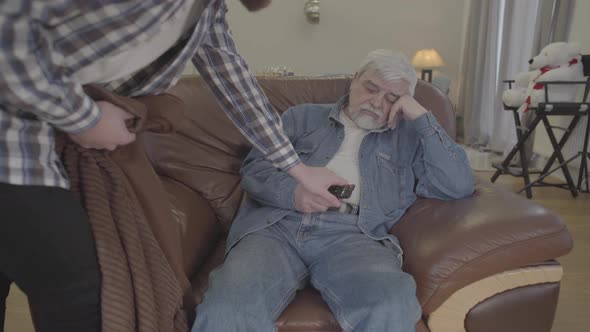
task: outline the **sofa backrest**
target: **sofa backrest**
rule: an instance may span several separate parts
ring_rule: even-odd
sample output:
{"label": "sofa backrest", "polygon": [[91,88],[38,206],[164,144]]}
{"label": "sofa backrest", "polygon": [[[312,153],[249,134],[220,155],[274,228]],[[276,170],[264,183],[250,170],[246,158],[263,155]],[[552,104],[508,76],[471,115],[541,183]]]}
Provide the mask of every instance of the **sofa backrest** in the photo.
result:
{"label": "sofa backrest", "polygon": [[[236,213],[243,196],[239,183],[239,169],[243,160],[252,147],[234,126],[218,105],[213,95],[201,78],[197,76],[189,76],[182,79],[169,93],[179,98],[184,102],[183,119],[174,125],[176,133],[172,135],[149,134],[145,137],[146,151],[158,173],[181,183],[197,192],[207,200],[214,211],[223,231],[227,231]],[[272,106],[277,112],[282,113],[292,106],[304,103],[334,103],[349,90],[350,78],[327,78],[323,77],[311,78],[292,78],[262,77],[257,80],[265,92]],[[423,81],[418,81],[415,98],[434,114],[451,137],[455,138],[455,117],[453,108],[446,95],[432,85]]]}

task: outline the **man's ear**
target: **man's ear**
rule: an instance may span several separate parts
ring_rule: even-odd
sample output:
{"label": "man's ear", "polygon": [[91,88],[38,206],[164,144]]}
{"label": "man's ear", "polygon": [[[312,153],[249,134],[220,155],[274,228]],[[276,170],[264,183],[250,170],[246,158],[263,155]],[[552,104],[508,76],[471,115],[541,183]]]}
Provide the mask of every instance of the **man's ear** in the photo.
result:
{"label": "man's ear", "polygon": [[360,77],[358,70],[353,76],[350,82],[350,83],[348,88],[349,94],[352,88],[352,83],[353,83],[359,79],[359,75]]}
{"label": "man's ear", "polygon": [[359,80],[359,79],[361,75],[357,70],[353,76],[351,80],[351,83]]}

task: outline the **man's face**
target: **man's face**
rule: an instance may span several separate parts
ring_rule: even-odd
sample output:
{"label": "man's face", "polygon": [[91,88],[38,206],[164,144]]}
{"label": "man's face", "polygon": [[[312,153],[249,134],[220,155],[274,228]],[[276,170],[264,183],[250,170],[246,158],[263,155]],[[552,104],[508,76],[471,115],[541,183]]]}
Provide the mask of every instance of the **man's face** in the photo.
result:
{"label": "man's face", "polygon": [[349,103],[345,110],[346,114],[361,128],[369,130],[385,127],[392,106],[401,96],[409,93],[409,84],[404,80],[387,81],[380,77],[373,68],[368,68],[362,75],[356,74],[351,83],[349,99]]}
{"label": "man's face", "polygon": [[245,7],[250,11],[252,12],[260,10],[267,7],[271,2],[273,0],[240,0]]}

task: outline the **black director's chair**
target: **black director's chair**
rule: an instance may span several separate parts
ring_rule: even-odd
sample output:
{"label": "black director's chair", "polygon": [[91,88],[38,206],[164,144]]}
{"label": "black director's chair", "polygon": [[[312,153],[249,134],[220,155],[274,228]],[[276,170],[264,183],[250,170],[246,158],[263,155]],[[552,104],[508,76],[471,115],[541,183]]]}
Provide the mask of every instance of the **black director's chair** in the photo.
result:
{"label": "black director's chair", "polygon": [[[538,107],[530,107],[529,111],[535,112],[535,117],[529,126],[523,127],[516,107],[511,107],[504,105],[505,110],[512,111],[516,125],[517,143],[504,160],[499,164],[492,165],[497,169],[490,182],[495,182],[500,175],[507,174],[519,177],[523,177],[525,186],[519,192],[526,191],[527,199],[532,197],[532,186],[551,186],[570,190],[572,196],[576,197],[579,192],[590,193],[588,170],[590,155],[588,151],[590,130],[590,119],[586,122],[583,147],[576,155],[566,160],[561,151],[567,142],[571,134],[582,117],[588,117],[590,110],[590,104],[587,99],[590,89],[590,55],[584,55],[582,59],[584,70],[584,76],[589,77],[584,81],[574,81],[543,82],[545,95],[545,103],[539,103]],[[524,144],[541,121],[543,123],[554,151],[544,167],[542,171],[530,171],[527,157],[524,150]],[[550,102],[549,97],[549,90],[551,85],[580,85],[585,87],[582,102]],[[567,128],[552,126],[549,121],[548,116],[569,116],[573,117]],[[544,182],[545,178],[559,169],[563,170],[566,182],[557,184]],[[581,162],[577,183],[575,185],[567,164],[581,157]],[[517,170],[509,165],[516,154],[519,153],[521,162],[521,169]],[[563,130],[564,134],[558,142],[553,129]],[[540,174],[535,181],[530,181],[530,174]],[[514,80],[507,80],[510,89]],[[557,159],[559,163],[553,170],[552,167]]]}

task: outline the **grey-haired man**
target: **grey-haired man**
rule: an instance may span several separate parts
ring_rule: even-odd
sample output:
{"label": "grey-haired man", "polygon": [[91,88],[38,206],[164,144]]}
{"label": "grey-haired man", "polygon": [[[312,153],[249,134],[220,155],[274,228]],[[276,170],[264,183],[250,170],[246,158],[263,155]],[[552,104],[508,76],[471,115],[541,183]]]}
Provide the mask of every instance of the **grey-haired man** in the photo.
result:
{"label": "grey-haired man", "polygon": [[306,164],[330,169],[356,186],[354,194],[343,202],[344,209],[330,211],[328,203],[310,199],[311,194],[288,174],[275,168],[254,148],[242,166],[242,185],[249,196],[247,203],[240,211],[230,230],[224,265],[210,275],[210,286],[197,310],[197,319],[192,331],[276,331],[274,323],[296,292],[309,280],[328,304],[344,331],[389,332],[413,332],[421,313],[412,276],[402,271],[402,250],[396,237],[387,232],[418,196],[442,199],[458,199],[470,195],[474,188],[472,173],[464,151],[450,139],[432,115],[412,98],[417,79],[415,72],[404,55],[398,52],[379,50],[369,54],[352,80],[349,94],[335,104],[327,105],[308,104],[292,107],[283,116],[284,128],[300,157]]}

